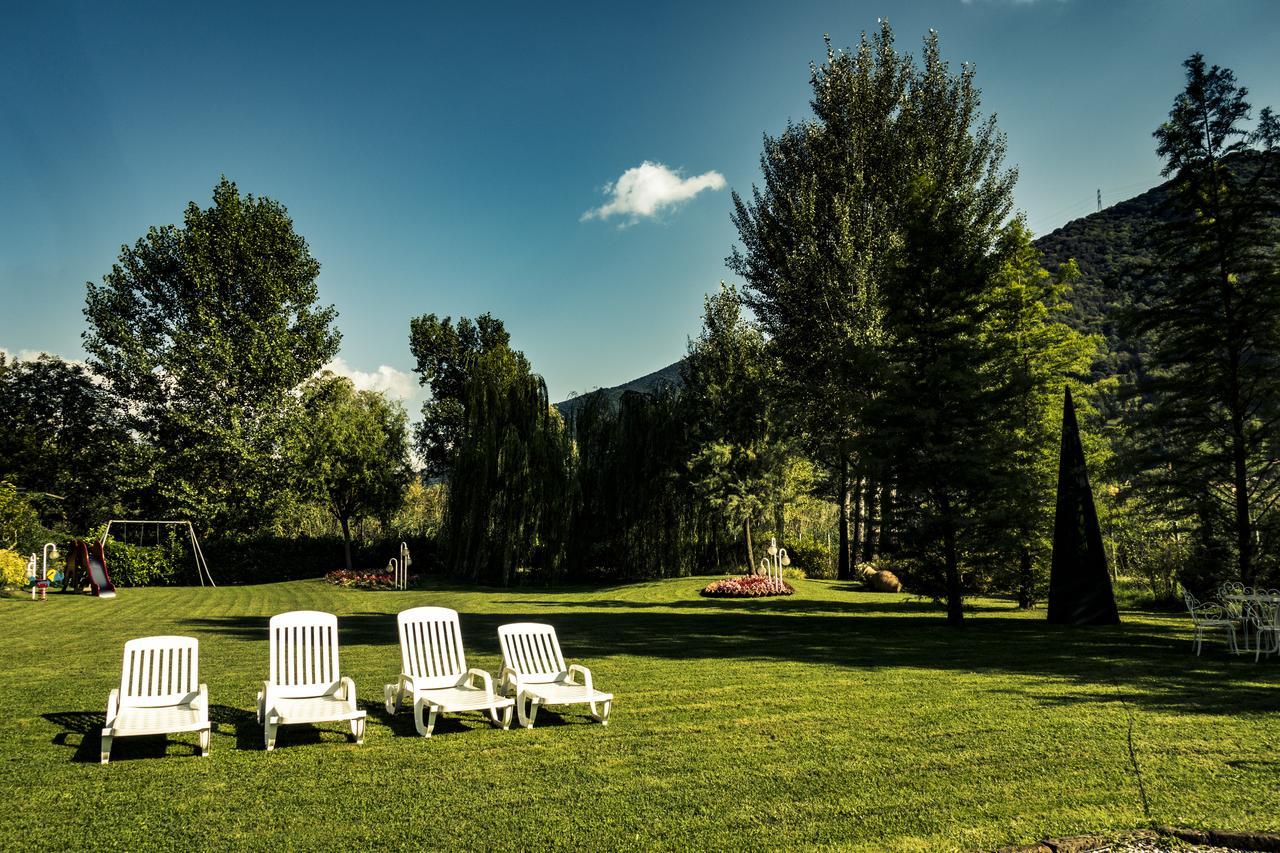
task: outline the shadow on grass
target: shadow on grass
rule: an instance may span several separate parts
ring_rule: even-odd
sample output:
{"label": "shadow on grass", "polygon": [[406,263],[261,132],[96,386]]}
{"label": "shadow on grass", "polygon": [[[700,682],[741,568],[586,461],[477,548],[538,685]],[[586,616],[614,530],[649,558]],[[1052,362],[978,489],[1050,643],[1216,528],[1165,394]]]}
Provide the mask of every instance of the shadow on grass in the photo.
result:
{"label": "shadow on grass", "polygon": [[[1000,617],[1005,608],[985,604],[958,629],[946,625],[944,616],[927,602],[898,598],[867,601],[818,601],[795,599],[732,601],[701,599],[654,603],[611,598],[577,602],[524,595],[489,599],[508,613],[461,613],[466,648],[474,654],[498,655],[497,626],[516,621],[548,621],[556,626],[567,659],[584,663],[619,655],[668,660],[715,660],[731,678],[751,679],[753,664],[775,662],[818,664],[854,672],[892,668],[1037,676],[1056,682],[1019,692],[1000,690],[1045,705],[1125,700],[1139,707],[1190,713],[1261,713],[1274,711],[1280,667],[1229,656],[1208,645],[1202,658],[1191,656],[1188,632],[1169,625],[1130,622],[1116,627],[1077,628],[1052,626],[1039,619]],[[339,617],[340,640],[343,645],[385,647],[392,658],[398,639],[394,613],[365,612]],[[260,616],[186,619],[191,628],[263,643],[264,658],[267,620]]]}
{"label": "shadow on grass", "polygon": [[[60,729],[50,741],[53,745],[71,749],[70,761],[75,763],[99,764],[100,760],[102,740],[101,733],[105,723],[105,712],[72,711],[42,714],[43,718]],[[114,738],[110,758],[111,763],[133,760],[162,758],[166,756],[170,743],[177,743],[190,748],[193,755],[200,755],[195,733],[188,733],[181,742],[166,735],[146,735]]]}

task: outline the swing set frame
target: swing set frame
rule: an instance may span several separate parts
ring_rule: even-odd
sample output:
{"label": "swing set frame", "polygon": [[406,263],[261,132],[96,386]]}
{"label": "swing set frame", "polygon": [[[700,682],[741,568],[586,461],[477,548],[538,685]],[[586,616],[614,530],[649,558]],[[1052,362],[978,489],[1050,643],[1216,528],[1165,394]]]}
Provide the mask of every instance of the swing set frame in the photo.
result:
{"label": "swing set frame", "polygon": [[104,548],[112,525],[124,525],[127,531],[127,525],[157,525],[157,541],[160,526],[185,527],[189,536],[198,577],[202,587],[207,585],[216,588],[216,584],[213,579],[192,524],[189,520],[164,520],[110,519],[104,528],[100,541],[100,546]]}

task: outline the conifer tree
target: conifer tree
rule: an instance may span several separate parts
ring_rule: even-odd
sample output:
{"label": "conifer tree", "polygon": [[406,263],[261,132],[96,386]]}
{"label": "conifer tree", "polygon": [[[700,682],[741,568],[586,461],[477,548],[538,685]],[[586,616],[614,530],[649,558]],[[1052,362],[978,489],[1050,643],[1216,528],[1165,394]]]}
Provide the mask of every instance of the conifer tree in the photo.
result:
{"label": "conifer tree", "polygon": [[1187,87],[1176,98],[1168,120],[1154,132],[1158,153],[1166,160],[1163,174],[1175,176],[1176,188],[1167,222],[1154,233],[1162,277],[1137,315],[1137,329],[1152,340],[1149,368],[1135,392],[1150,403],[1132,423],[1132,459],[1139,489],[1151,500],[1199,520],[1202,547],[1212,547],[1217,529],[1229,530],[1238,579],[1251,584],[1256,576],[1258,531],[1275,515],[1280,495],[1280,321],[1280,267],[1276,253],[1280,200],[1275,151],[1280,139],[1280,123],[1269,108],[1262,110],[1252,132],[1246,126],[1252,110],[1230,69],[1210,67],[1197,52],[1185,62]]}

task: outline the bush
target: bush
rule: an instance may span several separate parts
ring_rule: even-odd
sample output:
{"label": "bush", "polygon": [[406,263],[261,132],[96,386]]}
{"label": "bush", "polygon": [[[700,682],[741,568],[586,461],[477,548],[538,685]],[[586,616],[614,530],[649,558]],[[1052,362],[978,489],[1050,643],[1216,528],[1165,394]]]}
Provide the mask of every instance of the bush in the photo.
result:
{"label": "bush", "polygon": [[791,595],[795,592],[794,588],[784,580],[776,580],[759,576],[738,576],[714,581],[702,589],[701,594],[710,597],[757,597]]}
{"label": "bush", "polygon": [[[220,585],[273,582],[321,577],[344,566],[343,542],[339,537],[286,537],[260,536],[256,537],[216,539],[201,543],[213,578]],[[352,543],[353,565],[366,570],[383,571],[391,558],[398,557],[401,538]],[[411,572],[418,576],[439,571],[440,560],[435,538],[404,539],[409,547],[412,561]]]}
{"label": "bush", "polygon": [[107,569],[113,583],[122,587],[165,586],[177,585],[188,579],[195,583],[193,558],[185,541],[179,541],[176,536],[170,535],[158,546],[144,546],[127,544],[108,537],[105,548]]}
{"label": "bush", "polygon": [[810,541],[785,545],[792,565],[802,570],[805,577],[823,579],[835,579],[835,551],[818,542]]}
{"label": "bush", "polygon": [[781,575],[784,579],[797,580],[804,580],[807,576],[805,571],[794,566],[790,566],[782,569]]}
{"label": "bush", "polygon": [[26,568],[26,560],[16,551],[0,548],[0,585],[6,588],[19,589],[23,588],[27,583]]}

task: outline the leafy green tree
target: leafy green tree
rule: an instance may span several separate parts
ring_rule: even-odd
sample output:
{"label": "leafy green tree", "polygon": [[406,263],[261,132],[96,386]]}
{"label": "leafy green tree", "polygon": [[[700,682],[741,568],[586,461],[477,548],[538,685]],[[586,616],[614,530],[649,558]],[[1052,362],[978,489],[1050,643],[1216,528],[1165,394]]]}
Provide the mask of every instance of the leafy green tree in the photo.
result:
{"label": "leafy green tree", "polygon": [[839,509],[838,577],[850,579],[855,560],[850,535],[852,499],[861,475],[879,463],[868,447],[868,410],[884,383],[882,310],[878,294],[893,235],[888,219],[900,182],[901,167],[894,127],[911,73],[910,61],[893,50],[893,33],[886,21],[876,35],[863,37],[856,51],[835,51],[828,40],[826,63],[811,70],[813,120],[789,125],[779,138],[765,137],[761,165],[765,183],[746,201],[735,193],[733,219],[742,245],[728,259],[729,266],[746,280],[742,301],[754,313],[775,350],[781,373],[778,391],[809,453],[831,472],[830,487]]}
{"label": "leafy green tree", "polygon": [[550,406],[544,380],[531,372],[523,355],[502,345],[466,360],[462,386],[460,430],[451,442],[450,479],[445,522],[448,558],[455,573],[476,582],[510,585],[518,569],[541,572],[548,581],[553,581],[564,560],[574,506],[572,441],[559,414]]}
{"label": "leafy green tree", "polygon": [[[1135,484],[1151,499],[1199,520],[1202,544],[1210,549],[1217,540],[1234,555],[1239,577],[1248,584],[1255,580],[1260,529],[1266,528],[1280,498],[1280,289],[1280,266],[1276,252],[1280,206],[1274,153],[1280,138],[1280,123],[1269,108],[1262,110],[1253,132],[1245,127],[1252,110],[1230,69],[1208,66],[1197,52],[1185,62],[1187,87],[1176,98],[1168,120],[1154,133],[1166,176],[1176,175],[1170,215],[1155,235],[1162,275],[1146,305],[1137,313],[1137,329],[1151,338],[1150,368],[1135,390],[1151,403],[1132,422],[1133,465],[1139,470]],[[1233,155],[1244,164],[1233,168],[1224,161]]]}
{"label": "leafy green tree", "polygon": [[604,390],[585,395],[574,408],[569,426],[574,446],[576,508],[570,542],[569,568],[584,579],[618,578],[631,579],[689,575],[701,566],[709,548],[716,549],[720,529],[691,491],[686,463],[691,449],[690,415],[683,395],[668,386],[651,393],[628,391],[615,401]]}
{"label": "leafy green tree", "polygon": [[35,360],[13,362],[0,371],[0,472],[33,496],[46,526],[68,524],[73,532],[85,533],[114,514],[133,483],[138,453],[116,398],[84,366],[43,354]]}
{"label": "leafy green tree", "polygon": [[149,453],[155,484],[149,500],[156,510],[191,517],[212,531],[249,531],[268,525],[282,496],[281,471],[291,464],[282,455],[297,406],[294,390],[336,354],[340,336],[332,327],[335,309],[316,305],[318,265],[281,204],[267,198],[243,195],[224,177],[214,189],[211,208],[189,203],[182,224],[153,227],[131,247],[123,246],[118,261],[99,286],[89,282],[85,313],[90,327],[83,337],[94,368],[124,402],[133,426]]}
{"label": "leafy green tree", "polygon": [[694,490],[732,527],[742,530],[749,572],[755,569],[752,525],[768,511],[780,505],[785,493],[788,456],[786,443],[775,426],[775,404],[770,394],[776,373],[762,332],[743,317],[737,289],[722,284],[719,292],[706,298],[702,333],[691,342],[681,369],[684,392],[691,416],[695,447],[688,464]]}
{"label": "leafy green tree", "polygon": [[401,508],[412,474],[409,458],[407,415],[401,406],[375,391],[357,391],[351,381],[327,372],[306,382],[301,395],[303,422],[298,432],[298,456],[304,492],[325,506],[342,527],[346,568],[352,569],[350,523],[352,519],[371,515],[386,521]]}
{"label": "leafy green tree", "polygon": [[509,336],[502,321],[486,313],[473,320],[461,316],[455,325],[450,317],[439,318],[434,314],[423,315],[410,320],[410,348],[417,362],[415,369],[421,384],[428,388],[429,396],[422,408],[422,418],[416,429],[417,449],[430,476],[448,475],[461,436],[465,430],[465,407],[468,378],[475,361],[488,353],[501,352],[503,359],[511,358],[518,370],[529,371],[529,365],[522,353],[511,349]]}

